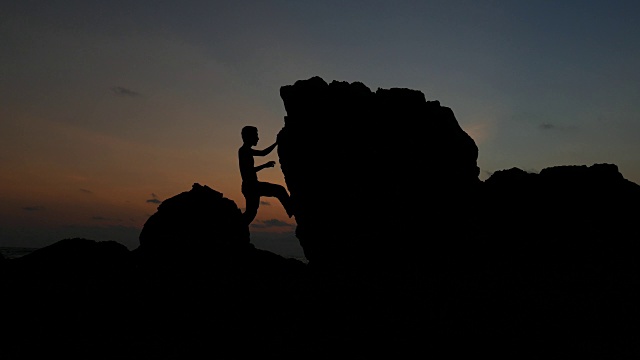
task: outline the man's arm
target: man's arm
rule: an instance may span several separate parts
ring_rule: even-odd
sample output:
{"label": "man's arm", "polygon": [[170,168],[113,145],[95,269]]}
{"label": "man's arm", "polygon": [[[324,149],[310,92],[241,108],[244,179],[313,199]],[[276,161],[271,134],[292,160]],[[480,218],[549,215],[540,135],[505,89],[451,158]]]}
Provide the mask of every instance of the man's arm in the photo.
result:
{"label": "man's arm", "polygon": [[277,139],[273,144],[266,148],[262,150],[260,150],[252,149],[252,155],[255,156],[265,156],[272,152],[273,150],[277,145]]}
{"label": "man's arm", "polygon": [[257,166],[254,168],[256,172],[257,172],[265,168],[270,167],[274,167],[275,163],[275,161],[270,161],[266,163],[261,165]]}

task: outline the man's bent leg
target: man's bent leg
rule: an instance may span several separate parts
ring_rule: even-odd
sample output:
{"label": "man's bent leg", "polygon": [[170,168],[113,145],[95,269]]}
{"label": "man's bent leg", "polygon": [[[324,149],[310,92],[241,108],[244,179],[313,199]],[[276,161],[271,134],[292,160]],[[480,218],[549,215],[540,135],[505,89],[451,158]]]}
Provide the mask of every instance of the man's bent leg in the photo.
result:
{"label": "man's bent leg", "polygon": [[243,195],[245,196],[245,210],[243,214],[244,220],[247,227],[253,221],[257,214],[258,208],[259,206],[260,196],[255,193],[255,191],[246,191],[248,192],[243,191]]}
{"label": "man's bent leg", "polygon": [[289,194],[283,186],[266,182],[259,182],[258,192],[260,196],[276,197],[281,203],[290,218],[293,214],[292,206]]}

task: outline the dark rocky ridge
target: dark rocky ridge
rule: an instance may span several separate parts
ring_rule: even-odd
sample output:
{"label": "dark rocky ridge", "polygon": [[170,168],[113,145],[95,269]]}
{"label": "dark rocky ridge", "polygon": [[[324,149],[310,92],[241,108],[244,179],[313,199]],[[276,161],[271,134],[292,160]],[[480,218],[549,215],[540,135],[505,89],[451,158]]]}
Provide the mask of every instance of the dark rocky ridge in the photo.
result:
{"label": "dark rocky ridge", "polygon": [[140,246],[132,252],[117,242],[98,242],[87,239],[65,239],[19,258],[6,260],[1,263],[2,283],[1,309],[5,309],[0,327],[3,342],[1,359],[28,359],[48,357],[95,359],[184,359],[206,357],[241,358],[260,354],[288,356],[301,350],[302,341],[286,343],[290,338],[294,338],[303,313],[300,309],[307,270],[304,263],[255,248],[250,242],[248,227],[242,225],[242,215],[235,203],[209,187],[194,183],[191,189],[164,201],[146,222],[140,235]]}
{"label": "dark rocky ridge", "polygon": [[[131,252],[117,243],[102,243],[84,239],[67,239],[21,258],[0,260],[3,309],[12,309],[2,315],[2,359],[55,357],[149,359],[268,356],[291,358],[334,358],[390,355],[394,357],[465,358],[487,355],[500,358],[535,359],[554,357],[637,358],[640,291],[638,209],[640,186],[624,179],[614,164],[551,167],[533,175],[516,168],[496,172],[484,182],[478,180],[477,146],[459,126],[450,109],[425,100],[423,93],[408,89],[370,90],[360,83],[327,82],[315,77],[281,89],[288,116],[279,137],[279,155],[286,182],[297,206],[298,236],[310,261],[308,265],[252,247],[247,227],[239,226],[241,213],[235,204],[210,187],[194,184],[192,189],[165,201],[147,222],[140,236],[141,247]],[[186,255],[173,251],[186,245],[195,249]]]}
{"label": "dark rocky ridge", "polygon": [[484,182],[483,191],[484,202],[490,211],[482,218],[487,227],[501,230],[488,237],[495,254],[517,254],[498,262],[521,272],[539,277],[544,272],[547,277],[570,276],[591,282],[606,276],[607,281],[627,281],[640,286],[640,228],[637,222],[640,212],[637,206],[640,196],[640,186],[624,178],[615,164],[595,164],[590,166],[558,166],[543,169],[539,174],[525,172],[516,168],[496,172]]}

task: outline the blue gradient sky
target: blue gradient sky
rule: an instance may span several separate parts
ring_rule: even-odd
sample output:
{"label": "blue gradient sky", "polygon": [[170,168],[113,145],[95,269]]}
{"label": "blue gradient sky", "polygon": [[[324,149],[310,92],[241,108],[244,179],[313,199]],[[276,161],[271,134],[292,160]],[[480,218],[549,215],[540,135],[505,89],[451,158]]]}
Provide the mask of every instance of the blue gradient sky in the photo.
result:
{"label": "blue gradient sky", "polygon": [[[554,165],[588,165],[605,162],[617,164],[624,177],[640,184],[640,21],[640,2],[634,1],[189,1],[20,1],[0,4],[0,245],[44,246],[66,237],[78,236],[102,240],[117,240],[135,249],[139,231],[160,200],[190,189],[194,182],[208,185],[244,207],[236,156],[242,126],[250,124],[260,128],[260,149],[270,145],[283,125],[284,110],[278,88],[317,75],[328,81],[361,81],[370,88],[406,87],[422,91],[428,100],[437,100],[453,110],[460,124],[477,142],[483,181],[493,171],[515,167],[534,172]],[[290,238],[295,221],[288,218],[278,202],[267,199],[257,215],[254,231],[282,233]],[[277,166],[259,173],[262,180],[285,184]],[[275,153],[263,160],[277,160]]]}

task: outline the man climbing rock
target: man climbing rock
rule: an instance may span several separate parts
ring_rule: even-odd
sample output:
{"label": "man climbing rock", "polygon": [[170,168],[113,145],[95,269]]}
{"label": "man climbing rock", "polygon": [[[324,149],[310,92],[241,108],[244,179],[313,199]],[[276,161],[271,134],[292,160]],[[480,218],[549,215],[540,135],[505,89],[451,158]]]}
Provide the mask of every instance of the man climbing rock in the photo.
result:
{"label": "man climbing rock", "polygon": [[271,145],[263,150],[257,150],[252,148],[259,142],[258,129],[253,126],[244,126],[241,133],[243,144],[238,151],[239,163],[242,180],[242,192],[245,197],[245,202],[246,208],[244,214],[246,224],[249,225],[253,220],[257,214],[261,196],[276,197],[282,204],[289,217],[292,217],[291,202],[290,197],[286,189],[281,185],[258,181],[257,172],[268,167],[274,167],[276,161],[270,161],[256,167],[254,163],[254,156],[265,156],[272,152],[277,145],[277,140]]}

